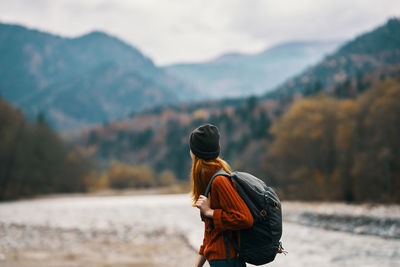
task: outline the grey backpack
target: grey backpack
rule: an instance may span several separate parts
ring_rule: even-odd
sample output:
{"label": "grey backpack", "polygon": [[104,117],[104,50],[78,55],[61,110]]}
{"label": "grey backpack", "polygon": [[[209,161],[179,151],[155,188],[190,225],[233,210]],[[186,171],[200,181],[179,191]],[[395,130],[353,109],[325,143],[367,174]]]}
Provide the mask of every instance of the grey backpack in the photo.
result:
{"label": "grey backpack", "polygon": [[[279,198],[272,188],[267,186],[263,181],[250,174],[243,172],[234,172],[231,174],[221,170],[213,175],[206,189],[205,196],[207,196],[211,190],[212,183],[215,177],[221,175],[230,179],[235,183],[237,192],[244,201],[252,214],[254,223],[252,227],[240,230],[240,243],[238,244],[224,232],[223,234],[225,243],[228,266],[230,266],[230,262],[229,241],[238,253],[241,259],[250,264],[259,265],[265,264],[273,261],[277,253],[282,253],[286,254],[280,241],[282,234],[282,217],[281,204]],[[211,227],[213,227],[213,222],[211,219]]]}

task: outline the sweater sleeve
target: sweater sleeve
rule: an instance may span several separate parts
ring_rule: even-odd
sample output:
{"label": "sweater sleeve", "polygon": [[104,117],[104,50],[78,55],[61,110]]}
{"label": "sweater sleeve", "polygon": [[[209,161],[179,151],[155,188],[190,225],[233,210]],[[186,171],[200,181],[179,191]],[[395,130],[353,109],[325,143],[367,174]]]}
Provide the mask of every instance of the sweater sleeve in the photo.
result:
{"label": "sweater sleeve", "polygon": [[204,256],[205,241],[205,240],[203,237],[203,241],[202,245],[201,245],[199,250],[198,253],[199,254]]}
{"label": "sweater sleeve", "polygon": [[253,218],[250,211],[247,206],[243,200],[239,195],[229,179],[223,176],[217,176],[214,180],[212,185],[212,189],[214,193],[219,201],[221,208],[219,209],[215,209],[213,215],[214,225],[215,229],[220,231],[229,230],[238,230],[248,228],[253,225]]}

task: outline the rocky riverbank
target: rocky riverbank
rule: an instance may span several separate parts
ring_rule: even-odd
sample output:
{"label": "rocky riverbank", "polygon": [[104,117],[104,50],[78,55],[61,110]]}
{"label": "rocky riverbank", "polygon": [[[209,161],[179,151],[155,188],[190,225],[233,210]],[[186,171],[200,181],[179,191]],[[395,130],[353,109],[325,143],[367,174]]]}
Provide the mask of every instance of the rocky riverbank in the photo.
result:
{"label": "rocky riverbank", "polygon": [[315,203],[293,202],[288,202],[283,204],[284,212],[284,220],[290,222],[313,227],[318,227],[330,230],[348,232],[355,234],[369,235],[373,235],[385,238],[389,238],[400,239],[400,205],[379,205],[363,204],[353,205],[342,203]]}
{"label": "rocky riverbank", "polygon": [[400,219],[390,218],[379,218],[367,216],[357,216],[334,214],[320,214],[305,212],[300,215],[296,223],[313,227],[320,227],[329,230],[341,231],[366,235],[374,235],[386,238],[391,238],[400,239]]}
{"label": "rocky riverbank", "polygon": [[135,227],[125,227],[121,229],[96,230],[92,229],[68,229],[45,226],[36,226],[20,224],[12,224],[0,223],[0,265],[5,267],[10,266],[39,267],[71,266],[112,266],[121,267],[125,266],[140,267],[167,266],[192,266],[195,259],[195,251],[189,244],[186,237],[182,234],[169,232],[165,229],[155,229],[151,231],[144,231]]}

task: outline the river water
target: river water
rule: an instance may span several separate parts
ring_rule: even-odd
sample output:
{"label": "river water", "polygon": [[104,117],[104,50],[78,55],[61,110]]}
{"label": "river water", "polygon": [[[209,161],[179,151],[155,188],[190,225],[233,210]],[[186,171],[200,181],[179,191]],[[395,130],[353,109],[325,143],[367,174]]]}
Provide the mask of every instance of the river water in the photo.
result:
{"label": "river water", "polygon": [[[118,229],[122,231],[126,227],[134,228],[141,232],[150,232],[162,229],[166,233],[182,233],[194,249],[198,249],[202,240],[203,230],[203,224],[200,220],[199,211],[191,206],[191,202],[189,196],[185,194],[180,195],[149,195],[127,196],[65,196],[0,203],[0,223],[11,224],[9,223],[37,226],[43,226],[85,230],[90,229]],[[400,266],[400,239],[385,239],[380,237],[354,234],[327,230],[305,226],[294,223],[284,222],[284,230],[282,242],[289,255],[278,255],[275,261],[267,266],[317,266],[321,267],[338,266],[391,266],[396,267]]]}

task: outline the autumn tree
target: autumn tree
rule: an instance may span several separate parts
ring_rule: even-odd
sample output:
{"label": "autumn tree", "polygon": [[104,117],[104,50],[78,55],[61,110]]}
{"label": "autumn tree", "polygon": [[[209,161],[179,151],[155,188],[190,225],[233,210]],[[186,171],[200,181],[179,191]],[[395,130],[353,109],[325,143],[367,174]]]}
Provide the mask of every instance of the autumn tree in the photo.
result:
{"label": "autumn tree", "polygon": [[336,189],[337,178],[334,174],[336,153],[335,148],[335,134],[337,123],[337,119],[336,112],[338,105],[337,101],[325,96],[318,96],[318,97],[306,99],[296,103],[272,128],[270,132],[276,136],[269,153],[277,163],[276,167],[279,179],[281,183],[287,186],[287,194],[296,197],[311,199],[328,199],[333,195],[337,194]]}
{"label": "autumn tree", "polygon": [[36,122],[26,122],[21,112],[20,112],[4,101],[0,99],[0,199],[9,199],[40,194],[59,192],[67,192],[84,191],[88,188],[85,180],[93,168],[91,162],[84,153],[77,152],[76,148],[67,146],[59,136],[59,135],[52,130],[45,121],[44,116],[40,115]]}
{"label": "autumn tree", "polygon": [[113,188],[119,189],[130,188],[148,188],[156,185],[155,176],[154,172],[146,165],[133,166],[119,162],[113,162],[111,164],[108,173],[109,184]]}
{"label": "autumn tree", "polygon": [[166,186],[176,184],[178,181],[173,172],[169,170],[165,170],[161,172],[158,177],[158,184],[161,186]]}
{"label": "autumn tree", "polygon": [[400,104],[400,81],[393,79],[389,79],[377,84],[360,96],[357,102],[360,110],[359,115],[359,124],[357,132],[359,138],[356,155],[355,156],[356,160],[352,170],[352,174],[353,178],[358,185],[355,190],[356,198],[362,200],[374,200],[389,201],[393,200],[400,201]]}
{"label": "autumn tree", "polygon": [[325,96],[310,97],[302,100],[293,105],[272,127],[271,133],[276,136],[264,159],[264,170],[276,178],[287,198],[334,200],[359,201],[400,201],[400,104],[400,82],[396,79],[388,79],[377,83],[354,100],[348,99],[338,100]]}

